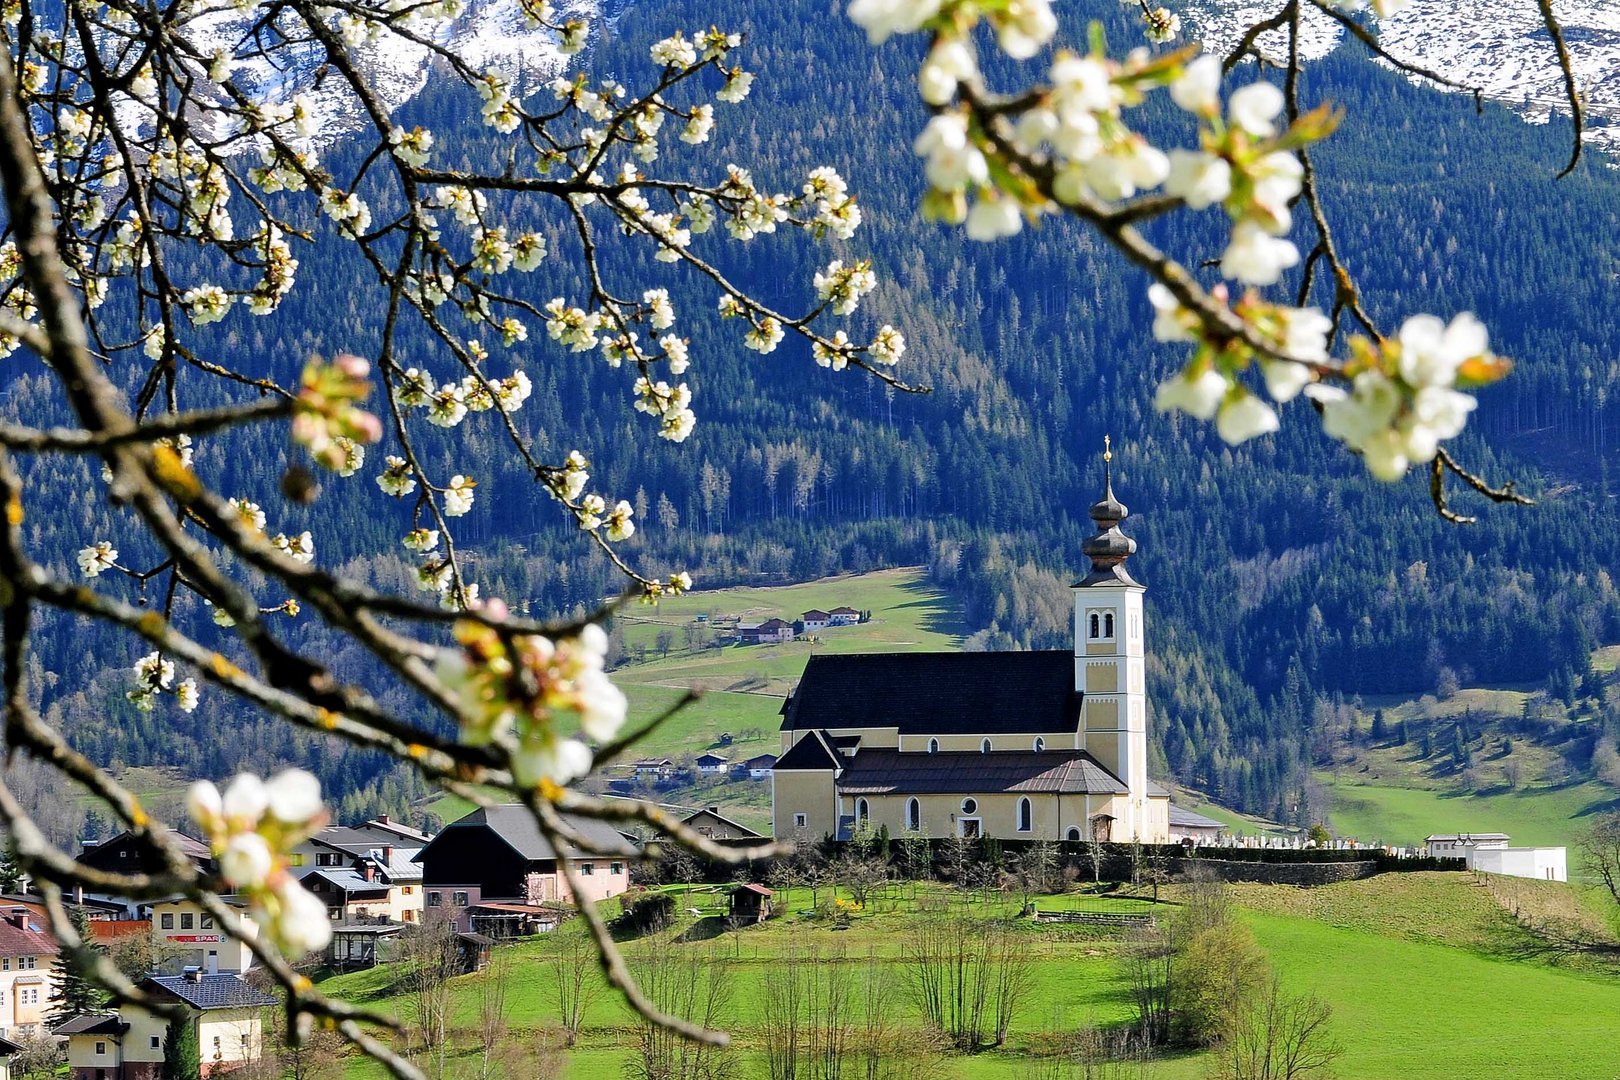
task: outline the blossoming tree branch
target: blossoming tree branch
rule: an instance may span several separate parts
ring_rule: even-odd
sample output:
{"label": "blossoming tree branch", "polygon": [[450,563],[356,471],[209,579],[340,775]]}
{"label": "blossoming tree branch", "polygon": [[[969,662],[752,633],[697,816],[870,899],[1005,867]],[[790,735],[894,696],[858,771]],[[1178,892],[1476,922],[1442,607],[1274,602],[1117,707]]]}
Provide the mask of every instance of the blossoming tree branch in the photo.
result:
{"label": "blossoming tree branch", "polygon": [[[688,573],[648,577],[617,550],[637,529],[631,503],[593,483],[589,446],[546,459],[512,421],[533,391],[517,355],[541,349],[623,372],[625,400],[669,441],[683,442],[699,419],[686,373],[695,361],[681,318],[721,318],[743,347],[768,355],[791,334],[807,340],[815,364],[860,371],[902,390],[903,333],[890,324],[861,339],[844,323],[876,285],[878,268],[847,255],[803,268],[817,299],[807,311],[780,311],[726,276],[717,246],[766,243],[780,230],[850,241],[862,209],[838,172],[820,167],[778,192],[729,161],[689,174],[659,166],[670,141],[704,147],[725,109],[746,107],[755,77],[736,61],[740,38],[709,27],[653,44],[638,87],[578,73],[532,87],[471,63],[442,43],[464,0],[241,0],[231,5],[7,1],[0,11],[0,175],[8,218],[0,258],[0,351],[31,357],[55,378],[75,421],[59,428],[0,422],[0,590],[6,742],[110,807],[162,868],[148,875],[92,871],[49,842],[1,782],[0,817],[24,868],[45,888],[56,934],[124,1001],[144,996],[76,936],[61,899],[73,885],[143,899],[182,892],[230,925],[220,894],[239,893],[267,932],[246,942],[285,992],[293,1036],[327,1024],[404,1078],[416,1071],[371,1032],[388,1019],[319,995],[291,964],[327,944],[326,913],[289,873],[288,852],[326,819],[316,781],[296,771],[193,788],[188,813],[219,859],[218,877],[202,877],[136,797],[40,718],[27,678],[30,627],[41,608],[113,624],[141,643],[127,692],[136,708],[194,710],[204,692],[224,692],[295,727],[389,755],[476,802],[495,791],[524,801],[549,840],[589,848],[558,812],[643,823],[712,859],[734,861],[771,851],[719,848],[650,805],[593,800],[567,786],[656,726],[625,733],[626,700],[605,673],[604,613],[561,625],[520,618],[473,578],[455,543],[457,520],[484,510],[471,469],[435,465],[416,448],[425,429],[481,425],[502,440],[546,499],[625,574],[628,595],[651,601],[690,588]],[[1082,50],[1058,47],[1030,87],[992,91],[979,73],[978,51],[991,43],[1017,61],[1048,55],[1059,30],[1049,0],[853,0],[848,13],[877,43],[902,32],[931,37],[918,88],[933,115],[915,142],[930,186],[922,212],[989,241],[1059,213],[1084,219],[1148,274],[1154,338],[1188,346],[1185,368],[1159,388],[1158,405],[1210,421],[1233,444],[1277,428],[1279,403],[1308,398],[1326,430],[1388,481],[1425,466],[1442,513],[1448,474],[1495,500],[1521,499],[1462,468],[1441,445],[1461,432],[1475,403],[1468,391],[1506,374],[1472,315],[1415,313],[1391,333],[1367,317],[1316,196],[1310,149],[1339,123],[1331,107],[1303,108],[1297,88],[1299,23],[1307,7],[1341,20],[1376,48],[1376,34],[1329,0],[1288,0],[1225,58],[1178,46],[1175,13],[1141,5],[1149,47],[1114,56],[1098,36]],[[322,567],[320,537],[272,521],[267,492],[219,490],[192,457],[198,443],[252,425],[279,425],[297,457],[398,500],[398,541],[414,561],[418,594],[373,589]],[[248,371],[198,330],[237,311],[272,319],[298,282],[299,250],[312,243],[350,244],[370,271],[383,323],[370,353],[311,359],[293,384]],[[105,500],[132,513],[157,559],[126,557],[116,536],[85,536],[75,581],[56,575],[28,542],[25,456],[82,455],[99,462]],[[399,125],[358,59],[384,39],[417,50],[475,94],[485,132],[504,137],[504,160],[485,172],[453,167],[456,133]],[[288,619],[322,619],[451,724],[440,729],[406,721],[287,641]],[[312,54],[360,120],[343,173],[323,164],[318,102],[279,83],[255,93],[240,75],[252,62]],[[1222,213],[1230,225],[1216,280],[1193,271],[1205,253],[1164,254],[1142,237],[1140,222],[1177,211]],[[609,978],[643,1016],[699,1039],[722,1037],[657,1011],[636,988],[593,906],[581,905]],[[1197,145],[1160,149],[1131,126],[1133,111],[1160,92],[1198,121]],[[569,55],[586,47],[589,27],[557,18],[545,0],[524,0],[525,14]],[[678,313],[658,275],[667,263],[708,284],[714,308]],[[1246,64],[1263,34],[1283,34],[1288,53],[1280,88]],[[543,288],[561,258],[587,283],[577,295]],[[1304,258],[1290,237],[1302,205],[1317,239]],[[565,230],[577,255],[552,254],[538,219]],[[406,355],[406,323],[426,328],[433,354]],[[198,598],[229,644],[191,624]],[[1296,265],[1302,268],[1292,300],[1274,292]],[[609,246],[649,258],[606,261]]]}

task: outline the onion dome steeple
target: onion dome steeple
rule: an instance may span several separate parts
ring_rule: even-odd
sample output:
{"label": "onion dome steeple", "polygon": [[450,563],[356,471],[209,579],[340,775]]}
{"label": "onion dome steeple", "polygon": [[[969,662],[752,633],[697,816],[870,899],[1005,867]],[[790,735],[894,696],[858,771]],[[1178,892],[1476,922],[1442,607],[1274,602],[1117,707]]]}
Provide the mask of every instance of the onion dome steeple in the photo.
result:
{"label": "onion dome steeple", "polygon": [[1090,508],[1089,515],[1096,524],[1098,532],[1083,543],[1082,551],[1091,561],[1090,571],[1079,586],[1114,584],[1140,587],[1124,567],[1124,561],[1138,549],[1135,540],[1122,533],[1118,527],[1128,514],[1128,508],[1114,496],[1111,484],[1111,438],[1105,435],[1105,497]]}

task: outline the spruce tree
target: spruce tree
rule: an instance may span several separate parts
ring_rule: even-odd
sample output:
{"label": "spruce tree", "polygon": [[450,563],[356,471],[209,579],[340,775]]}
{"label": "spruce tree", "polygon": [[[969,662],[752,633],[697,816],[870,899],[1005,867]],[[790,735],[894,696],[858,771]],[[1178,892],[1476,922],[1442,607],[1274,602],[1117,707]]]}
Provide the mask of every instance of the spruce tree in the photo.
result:
{"label": "spruce tree", "polygon": [[164,1038],[161,1080],[201,1080],[201,1063],[195,1018],[189,1017],[170,1021]]}
{"label": "spruce tree", "polygon": [[[74,1016],[99,1011],[106,1001],[103,993],[90,977],[89,965],[68,950],[63,949],[58,952],[53,965],[56,986],[51,996],[48,1023],[52,1028]],[[91,932],[88,920],[82,908],[74,907],[69,909],[69,917],[81,941],[89,943]]]}
{"label": "spruce tree", "polygon": [[13,893],[19,891],[21,883],[21,871],[9,842],[0,852],[0,892]]}

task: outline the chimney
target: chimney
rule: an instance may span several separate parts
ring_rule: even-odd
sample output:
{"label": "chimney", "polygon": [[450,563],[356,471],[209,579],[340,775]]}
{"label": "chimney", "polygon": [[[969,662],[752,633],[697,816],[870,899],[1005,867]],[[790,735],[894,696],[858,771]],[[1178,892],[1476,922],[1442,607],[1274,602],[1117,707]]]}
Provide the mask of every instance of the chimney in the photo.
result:
{"label": "chimney", "polygon": [[391,865],[393,850],[392,845],[384,845],[380,850],[381,855],[380,862],[385,866]]}
{"label": "chimney", "polygon": [[375,872],[375,863],[371,858],[366,858],[361,861],[361,872],[365,881],[370,882],[373,880]]}
{"label": "chimney", "polygon": [[84,901],[84,891],[82,885],[75,885],[73,892],[74,903],[77,905],[82,905]]}
{"label": "chimney", "polygon": [[11,908],[6,915],[6,920],[19,928],[26,931],[32,930],[29,917],[30,913],[26,908]]}
{"label": "chimney", "polygon": [[200,967],[195,965],[188,965],[183,968],[183,977],[187,982],[196,983],[201,983],[202,972]]}
{"label": "chimney", "polygon": [[377,815],[376,823],[385,826],[390,824],[390,817],[385,813]]}

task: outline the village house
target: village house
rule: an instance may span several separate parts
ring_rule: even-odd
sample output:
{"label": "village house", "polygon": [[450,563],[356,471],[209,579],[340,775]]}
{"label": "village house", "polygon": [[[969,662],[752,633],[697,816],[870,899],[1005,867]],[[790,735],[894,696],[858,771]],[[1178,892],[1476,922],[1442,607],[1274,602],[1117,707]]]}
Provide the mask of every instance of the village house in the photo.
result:
{"label": "village house", "polygon": [[754,840],[765,839],[759,833],[720,814],[717,807],[711,806],[697,811],[683,819],[681,823],[701,835],[714,840]]}
{"label": "village house", "polygon": [[341,921],[356,917],[379,918],[402,923],[419,923],[424,904],[421,883],[421,866],[413,860],[427,841],[424,837],[408,846],[396,842],[406,839],[389,832],[374,832],[366,828],[327,827],[299,845],[292,854],[293,872],[308,889],[325,901],[334,920]]}
{"label": "village house", "polygon": [[1082,545],[1091,570],[1073,586],[1075,639],[1072,651],[813,655],[782,712],[781,755],[773,771],[773,817],[777,837],[847,836],[859,826],[945,837],[1168,842],[1170,833],[1168,792],[1148,780],[1143,588],[1125,568],[1137,544],[1119,530],[1128,510],[1115,498],[1109,481],[1103,499],[1089,509],[1098,531]]}
{"label": "village house", "polygon": [[828,614],[828,625],[834,627],[858,624],[862,615],[858,610],[845,606],[833,608]]}
{"label": "village house", "polygon": [[40,1033],[56,983],[53,967],[58,948],[54,939],[48,932],[48,924],[25,907],[12,906],[0,911],[0,1036],[13,1040]]}
{"label": "village house", "polygon": [[699,774],[711,776],[722,775],[727,771],[729,764],[729,759],[711,752],[707,752],[695,758],[693,764]]}
{"label": "village house", "polygon": [[[163,872],[165,866],[132,832],[126,831],[98,843],[88,843],[75,860],[82,865],[109,873],[136,874],[154,874]],[[179,846],[181,852],[201,874],[209,875],[217,871],[217,864],[207,844],[172,829],[167,836]],[[82,899],[122,907],[121,917],[137,919],[147,914],[145,904],[128,898],[87,891]]]}
{"label": "village house", "polygon": [[178,975],[187,968],[195,968],[207,974],[245,972],[253,966],[252,949],[241,939],[257,937],[257,923],[246,913],[244,901],[228,895],[219,897],[232,912],[233,926],[229,934],[213,915],[188,897],[174,897],[153,902],[150,922],[154,970]]}
{"label": "village house", "polygon": [[776,754],[762,754],[751,758],[742,763],[742,768],[745,769],[750,780],[770,780],[777,760]]}
{"label": "village house", "polygon": [[632,767],[634,776],[639,779],[659,780],[664,779],[674,774],[676,767],[672,759],[666,758],[644,759],[636,761]]}
{"label": "village house", "polygon": [[812,609],[803,612],[800,618],[801,632],[808,632],[825,629],[831,625],[831,616],[829,612]]}
{"label": "village house", "polygon": [[1481,872],[1551,881],[1567,881],[1567,852],[1565,847],[1512,847],[1509,834],[1494,832],[1485,833],[1438,834],[1425,837],[1427,852],[1431,857],[1463,859],[1469,869]]}
{"label": "village house", "polygon": [[791,642],[795,637],[794,625],[779,618],[772,618],[763,622],[754,624],[738,624],[737,635],[740,644],[761,644]]}
{"label": "village house", "polygon": [[[203,1077],[231,1071],[259,1061],[263,1053],[263,1010],[277,1001],[234,974],[211,974],[193,969],[174,976],[149,976],[138,985],[158,1002],[185,1006],[188,1023],[195,1026]],[[67,1037],[71,1080],[156,1080],[161,1075],[169,1020],[135,1005],[124,1005],[117,1013],[77,1015],[56,1028],[56,1034]]]}
{"label": "village house", "polygon": [[459,931],[472,931],[481,912],[505,917],[529,914],[539,919],[556,912],[558,903],[574,899],[561,864],[565,863],[578,882],[582,898],[591,903],[626,891],[630,864],[641,852],[610,824],[596,819],[564,815],[563,820],[581,839],[585,847],[570,847],[560,855],[542,834],[526,806],[509,804],[479,808],[450,824],[418,854],[426,897],[425,920],[442,914],[453,919]]}

